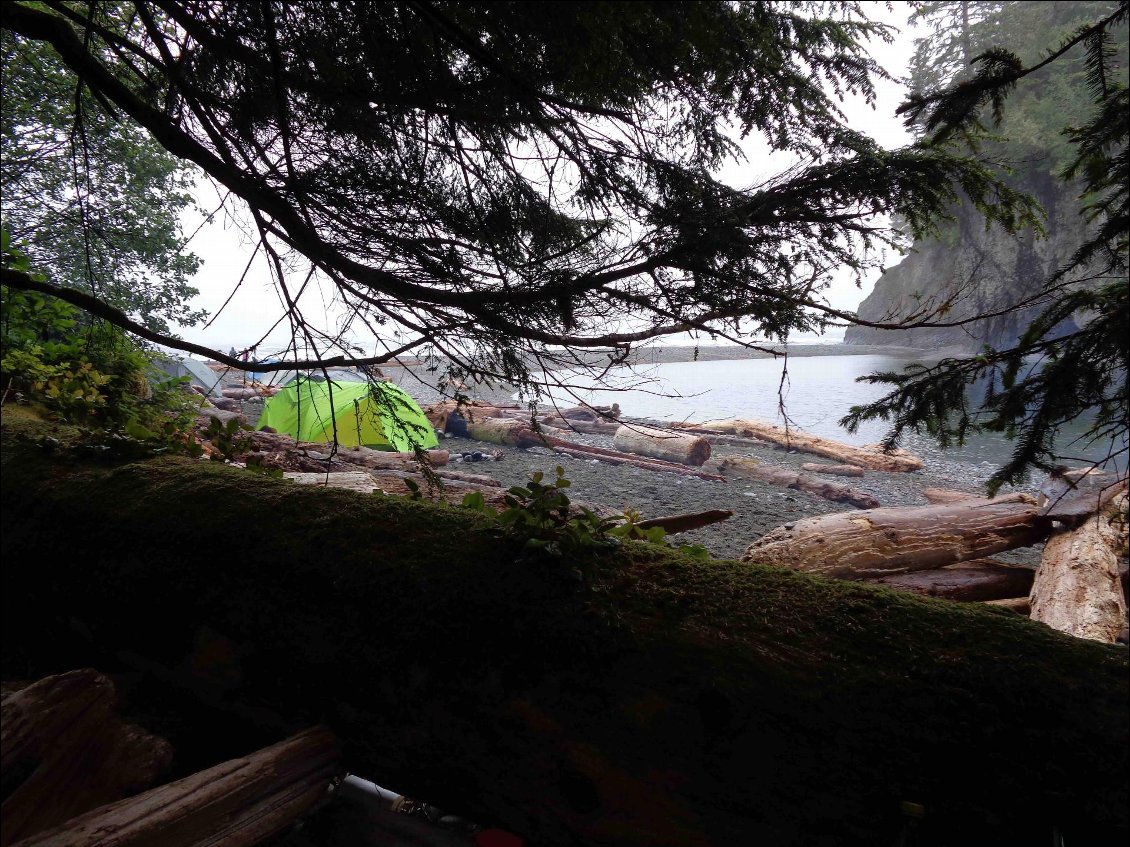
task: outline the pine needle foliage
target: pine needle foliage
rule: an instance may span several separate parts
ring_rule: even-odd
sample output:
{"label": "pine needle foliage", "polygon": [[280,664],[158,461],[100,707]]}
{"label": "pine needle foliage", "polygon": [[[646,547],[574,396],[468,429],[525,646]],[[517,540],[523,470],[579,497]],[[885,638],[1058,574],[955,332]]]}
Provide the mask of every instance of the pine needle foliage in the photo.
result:
{"label": "pine needle foliage", "polygon": [[[884,445],[896,446],[906,431],[928,432],[943,448],[979,430],[1001,432],[1016,441],[1011,457],[988,481],[992,493],[1003,484],[1023,482],[1032,467],[1050,471],[1083,446],[1100,445],[1106,448],[1105,461],[1125,465],[1129,432],[1127,374],[1130,369],[1130,339],[1128,263],[1130,168],[1127,161],[1130,132],[1130,96],[1112,44],[1114,30],[1126,26],[1130,4],[1123,2],[1103,18],[1077,28],[1041,61],[1026,67],[1016,55],[995,48],[975,58],[973,75],[944,90],[914,95],[901,109],[909,123],[921,122],[935,144],[944,144],[956,136],[981,137],[985,112],[998,124],[1003,117],[1006,96],[1038,70],[1082,50],[1088,90],[1093,103],[1090,119],[1083,126],[1063,128],[1075,154],[1059,178],[1081,181],[1084,212],[1094,224],[1090,237],[1042,287],[1049,304],[1013,347],[964,359],[947,359],[932,367],[914,366],[901,373],[877,373],[863,379],[868,382],[895,386],[895,390],[872,404],[855,408],[842,422],[852,432],[864,420],[883,419],[893,423]],[[1089,424],[1082,443],[1060,444],[1057,440],[1064,425],[1085,416]],[[983,403],[969,400],[969,386],[985,385]],[[1066,334],[1060,330],[1071,316],[1083,326]]]}
{"label": "pine needle foliage", "polygon": [[[828,307],[820,293],[844,267],[859,277],[882,263],[882,248],[906,244],[905,234],[875,222],[896,214],[922,235],[963,195],[1009,230],[1035,220],[1033,205],[978,162],[926,144],[887,152],[848,125],[838,103],[848,95],[874,99],[874,80],[887,77],[863,45],[890,36],[854,3],[719,2],[345,3],[136,0],[111,21],[93,4],[49,1],[9,4],[2,25],[17,37],[48,44],[109,111],[143,128],[173,154],[194,163],[245,206],[272,268],[295,338],[291,354],[339,364],[378,364],[403,353],[439,355],[452,375],[529,383],[547,362],[605,367],[650,338],[690,331],[741,342],[818,329],[843,315]],[[734,131],[787,155],[792,165],[752,186],[732,186],[716,177],[722,165],[739,157]],[[370,354],[301,314],[300,291],[313,284],[328,286],[350,316],[348,329],[382,339]]]}

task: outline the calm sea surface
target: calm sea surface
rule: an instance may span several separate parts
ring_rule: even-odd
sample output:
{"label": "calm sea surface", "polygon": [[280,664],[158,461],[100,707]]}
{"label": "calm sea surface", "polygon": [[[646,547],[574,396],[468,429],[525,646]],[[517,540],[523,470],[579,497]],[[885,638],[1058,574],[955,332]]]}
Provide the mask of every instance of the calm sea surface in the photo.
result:
{"label": "calm sea surface", "polygon": [[[853,436],[837,424],[852,406],[878,399],[890,390],[886,386],[857,383],[855,378],[878,371],[899,371],[913,360],[880,355],[834,355],[789,358],[784,383],[782,360],[754,359],[667,363],[642,368],[633,373],[623,370],[613,373],[612,382],[619,390],[591,391],[576,387],[576,399],[595,404],[619,403],[626,416],[698,422],[721,418],[746,417],[782,424],[781,401],[791,424],[814,434],[853,444],[872,444],[880,440],[888,429],[884,421],[865,422]],[[982,481],[1011,454],[1012,444],[998,434],[973,435],[964,446],[940,451],[930,439],[909,433],[902,445],[925,459],[933,467],[968,473],[973,480]],[[1057,444],[1062,454],[1083,460],[1099,458],[1105,451],[1070,443],[1086,429],[1081,423],[1062,435]],[[555,395],[560,402],[572,405],[576,400],[559,391]]]}

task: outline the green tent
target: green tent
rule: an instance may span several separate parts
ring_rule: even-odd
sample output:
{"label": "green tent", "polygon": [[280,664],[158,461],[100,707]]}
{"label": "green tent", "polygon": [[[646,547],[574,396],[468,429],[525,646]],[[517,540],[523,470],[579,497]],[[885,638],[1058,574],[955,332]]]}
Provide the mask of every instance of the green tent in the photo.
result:
{"label": "green tent", "polygon": [[267,400],[256,428],[267,426],[305,441],[332,442],[336,420],[338,443],[344,446],[362,445],[383,450],[409,451],[416,446],[427,449],[437,446],[438,442],[433,428],[415,401],[399,387],[390,382],[329,382],[300,377]]}

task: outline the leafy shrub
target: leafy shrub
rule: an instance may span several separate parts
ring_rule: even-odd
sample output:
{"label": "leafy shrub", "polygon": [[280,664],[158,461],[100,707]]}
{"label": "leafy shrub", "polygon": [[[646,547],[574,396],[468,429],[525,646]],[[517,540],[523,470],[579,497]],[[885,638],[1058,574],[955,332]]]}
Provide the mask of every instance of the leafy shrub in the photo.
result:
{"label": "leafy shrub", "polygon": [[[642,528],[640,512],[628,509],[621,516],[603,518],[585,507],[579,507],[579,514],[575,513],[565,490],[571,485],[561,466],[556,466],[554,480],[547,484],[543,472],[534,472],[526,485],[510,487],[504,499],[507,508],[498,513],[489,506],[480,492],[471,492],[464,496],[462,506],[486,514],[495,515],[508,534],[521,540],[526,553],[544,553],[555,557],[570,556],[615,547],[625,538],[669,547],[663,527]],[[681,544],[675,548],[681,552],[700,558],[709,558],[709,552],[702,546]]]}
{"label": "leafy shrub", "polygon": [[[3,403],[17,395],[42,406],[56,419],[86,429],[90,443],[113,442],[116,451],[123,439],[135,442],[146,450],[200,450],[189,430],[200,401],[183,391],[184,378],[151,382],[153,354],[142,348],[120,329],[87,318],[76,308],[55,298],[0,286],[0,381],[3,387]],[[6,266],[27,271],[27,258],[3,236],[3,261]]]}

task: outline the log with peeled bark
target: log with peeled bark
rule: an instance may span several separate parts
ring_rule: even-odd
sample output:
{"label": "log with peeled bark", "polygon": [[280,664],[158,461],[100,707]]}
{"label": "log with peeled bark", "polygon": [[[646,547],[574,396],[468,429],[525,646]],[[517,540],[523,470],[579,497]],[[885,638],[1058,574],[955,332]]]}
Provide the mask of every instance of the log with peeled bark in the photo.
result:
{"label": "log with peeled bark", "polygon": [[800,520],[772,530],[749,546],[742,560],[777,565],[841,579],[856,579],[901,570],[921,570],[946,566],[1041,542],[1050,535],[1053,522],[1041,515],[1037,506],[1023,503],[983,503],[974,501],[919,507],[892,507],[859,512],[831,514]]}
{"label": "log with peeled bark", "polygon": [[1032,586],[1034,572],[1032,568],[1006,565],[988,560],[977,560],[941,568],[914,571],[878,577],[865,580],[868,584],[882,585],[889,588],[958,601],[983,601],[1018,598],[1026,598]]}
{"label": "log with peeled bark", "polygon": [[849,503],[861,509],[878,508],[881,504],[878,499],[864,492],[786,468],[765,465],[752,458],[727,457],[718,459],[710,459],[703,467],[727,476],[751,479],[817,495],[833,501]]}
{"label": "log with peeled bark", "polygon": [[786,428],[751,419],[728,419],[692,425],[698,429],[755,438],[787,449],[810,453],[872,470],[892,472],[910,472],[919,470],[924,466],[921,459],[901,449],[887,453],[873,447],[859,447],[845,444],[806,433],[794,427]]}
{"label": "log with peeled bark", "polygon": [[711,452],[709,442],[704,438],[636,424],[621,425],[613,437],[613,447],[622,452],[633,453],[656,459],[699,467],[709,458]]}
{"label": "log with peeled bark", "polygon": [[222,844],[226,847],[249,847],[269,841],[290,829],[298,820],[326,797],[334,780],[343,775],[340,765],[340,748],[332,733],[318,726],[252,754],[216,766],[130,798],[102,806],[20,842],[21,847],[197,847]]}
{"label": "log with peeled bark", "polygon": [[819,463],[801,463],[801,469],[808,472],[846,476],[857,478],[862,478],[865,474],[865,469],[852,465],[831,465]]}
{"label": "log with peeled bark", "polygon": [[84,669],[47,677],[20,690],[4,694],[0,706],[0,769],[3,801],[0,844],[8,845],[64,822],[91,809],[147,789],[161,778],[173,762],[173,749],[167,741],[123,720],[118,713],[117,694],[112,680],[94,670]]}
{"label": "log with peeled bark", "polygon": [[1119,575],[1120,531],[1111,524],[1119,512],[1125,512],[1126,498],[1124,494],[1109,506],[1088,519],[1080,527],[1055,534],[1045,544],[1031,594],[1031,618],[1072,636],[1111,643],[1117,640],[1127,621],[1127,606]]}
{"label": "log with peeled bark", "polygon": [[[81,464],[4,437],[0,478],[3,655],[27,667],[94,652],[107,661],[135,654],[160,667],[178,667],[203,624],[239,645],[243,672],[227,701],[267,705],[294,725],[320,716],[341,740],[349,771],[474,821],[503,827],[540,846],[894,844],[901,830],[900,801],[926,803],[918,834],[928,843],[959,843],[970,834],[1009,843],[1038,843],[1056,827],[1070,843],[1119,843],[1130,823],[1127,749],[1130,715],[1126,650],[1079,639],[971,604],[948,604],[760,565],[685,557],[651,544],[627,544],[566,560],[538,555],[470,511],[336,491],[314,491],[209,463],[170,457],[113,466]],[[238,568],[200,542],[215,532],[217,513],[241,532]],[[187,741],[209,727],[186,719],[176,724]],[[176,701],[187,719],[193,701],[187,694]]]}

